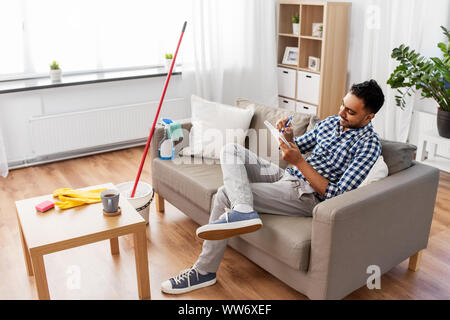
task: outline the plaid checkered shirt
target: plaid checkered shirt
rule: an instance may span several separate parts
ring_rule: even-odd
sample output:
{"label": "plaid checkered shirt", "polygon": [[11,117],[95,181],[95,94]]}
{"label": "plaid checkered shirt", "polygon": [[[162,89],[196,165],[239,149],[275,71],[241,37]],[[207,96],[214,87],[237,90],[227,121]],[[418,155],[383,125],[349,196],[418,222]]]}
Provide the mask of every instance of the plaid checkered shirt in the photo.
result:
{"label": "plaid checkered shirt", "polygon": [[[303,135],[293,139],[302,153],[313,152],[305,159],[318,173],[329,181],[324,197],[319,196],[322,200],[326,200],[356,188],[363,182],[373,165],[381,154],[381,145],[371,123],[362,128],[354,129],[348,129],[343,132],[340,123],[340,118],[338,115],[328,117],[328,118],[316,124],[314,128]],[[295,167],[286,169],[289,173],[307,181],[301,172]]]}

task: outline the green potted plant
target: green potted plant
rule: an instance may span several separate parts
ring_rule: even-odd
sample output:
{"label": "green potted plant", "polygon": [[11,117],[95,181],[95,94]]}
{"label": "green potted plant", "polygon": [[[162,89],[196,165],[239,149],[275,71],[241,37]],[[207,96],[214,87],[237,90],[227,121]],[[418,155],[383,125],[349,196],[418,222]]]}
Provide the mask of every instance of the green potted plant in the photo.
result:
{"label": "green potted plant", "polygon": [[[421,96],[424,98],[432,98],[438,103],[437,122],[437,126],[439,135],[446,138],[450,138],[450,33],[445,27],[441,26],[442,29],[447,38],[447,43],[441,42],[437,45],[443,53],[443,58],[432,57],[428,59],[403,44],[398,47],[393,49],[391,57],[401,62],[392,73],[387,82],[393,89],[397,89],[398,94],[395,97],[396,105],[403,109],[406,104],[404,99],[406,95],[411,96],[411,92],[421,89]],[[399,88],[407,88],[403,91]]]}
{"label": "green potted plant", "polygon": [[165,67],[167,72],[169,71],[172,63],[173,57],[174,56],[170,53],[166,53],[165,56]]}
{"label": "green potted plant", "polygon": [[58,63],[55,61],[53,61],[51,65],[50,63],[50,77],[52,82],[57,82],[61,81],[61,70]]}
{"label": "green potted plant", "polygon": [[293,34],[298,35],[299,35],[299,13],[296,13],[292,18],[292,24],[293,30]]}

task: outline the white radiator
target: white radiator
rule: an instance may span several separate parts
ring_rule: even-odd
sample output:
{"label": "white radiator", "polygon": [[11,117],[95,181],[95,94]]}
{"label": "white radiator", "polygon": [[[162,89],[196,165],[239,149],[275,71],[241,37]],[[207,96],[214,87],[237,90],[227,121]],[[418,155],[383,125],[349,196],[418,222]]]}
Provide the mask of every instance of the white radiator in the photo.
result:
{"label": "white radiator", "polygon": [[[98,146],[111,145],[119,143],[148,137],[160,101],[151,101],[143,103],[100,108],[54,115],[33,117],[29,120],[30,126],[30,132],[33,151],[36,156],[40,156],[92,148]],[[177,119],[186,117],[186,105],[183,98],[164,100],[159,119],[166,117]]]}

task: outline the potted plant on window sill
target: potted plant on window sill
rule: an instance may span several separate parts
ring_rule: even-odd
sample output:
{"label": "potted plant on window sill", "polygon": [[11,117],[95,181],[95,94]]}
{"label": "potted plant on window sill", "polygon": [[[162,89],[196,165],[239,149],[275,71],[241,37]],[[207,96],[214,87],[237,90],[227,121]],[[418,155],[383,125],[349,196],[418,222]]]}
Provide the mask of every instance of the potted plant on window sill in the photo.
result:
{"label": "potted plant on window sill", "polygon": [[299,35],[299,14],[297,13],[292,17],[292,21],[293,33],[295,35]]}
{"label": "potted plant on window sill", "polygon": [[170,53],[166,53],[165,56],[165,66],[166,72],[169,72],[172,62],[173,58],[173,55]]}
{"label": "potted plant on window sill", "polygon": [[54,62],[50,65],[50,77],[52,82],[60,82],[61,80],[61,70],[58,63],[56,61],[52,61]]}
{"label": "potted plant on window sill", "polygon": [[[432,98],[438,103],[437,120],[437,127],[439,135],[446,138],[450,138],[450,33],[445,27],[441,26],[442,29],[447,38],[447,44],[441,42],[437,45],[443,53],[443,58],[432,57],[428,59],[403,44],[398,47],[393,49],[391,57],[400,62],[400,63],[393,72],[387,82],[393,89],[397,89],[399,95],[395,95],[396,105],[404,109],[406,103],[404,99],[406,95],[411,96],[411,92],[421,89],[421,96],[424,98]],[[398,88],[408,88],[404,92]]]}

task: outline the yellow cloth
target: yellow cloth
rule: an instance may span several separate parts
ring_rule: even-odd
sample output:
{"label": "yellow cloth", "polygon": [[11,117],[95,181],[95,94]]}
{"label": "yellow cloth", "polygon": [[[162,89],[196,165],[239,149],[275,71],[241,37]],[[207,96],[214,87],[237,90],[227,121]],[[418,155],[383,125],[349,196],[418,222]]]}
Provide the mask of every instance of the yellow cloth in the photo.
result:
{"label": "yellow cloth", "polygon": [[86,204],[97,203],[101,201],[100,194],[103,191],[107,189],[107,188],[98,189],[94,190],[82,190],[66,188],[61,188],[53,191],[53,197],[59,197],[59,202],[54,203],[61,209],[67,209],[78,206]]}

